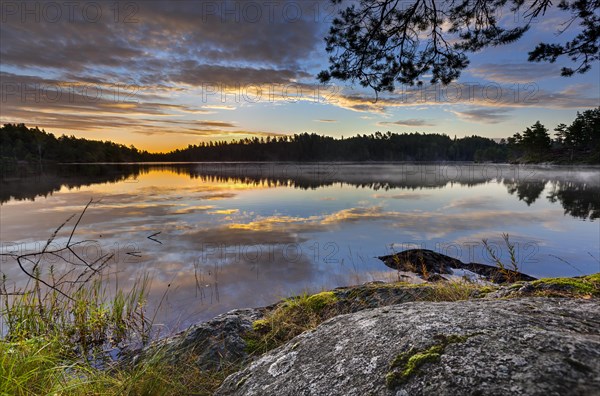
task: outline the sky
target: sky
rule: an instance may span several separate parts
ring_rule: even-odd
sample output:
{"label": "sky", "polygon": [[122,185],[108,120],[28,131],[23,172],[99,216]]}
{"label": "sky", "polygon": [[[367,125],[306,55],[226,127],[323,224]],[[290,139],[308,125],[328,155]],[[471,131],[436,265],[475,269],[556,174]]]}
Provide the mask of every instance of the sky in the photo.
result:
{"label": "sky", "polygon": [[[539,120],[552,131],[558,123],[571,123],[577,112],[600,105],[600,67],[595,64],[588,73],[567,78],[560,76],[560,67],[571,65],[562,59],[554,64],[527,62],[527,54],[539,42],[564,42],[578,33],[579,26],[574,22],[562,35],[556,33],[569,16],[554,8],[534,23],[522,39],[509,45],[489,48],[470,55],[471,63],[458,80],[448,86],[426,85],[420,88],[397,86],[396,91],[375,101],[375,93],[350,82],[334,81],[330,85],[319,84],[315,75],[329,66],[324,39],[333,18],[350,0],[334,6],[328,0],[218,1],[57,1],[0,1],[0,123],[23,123],[60,135],[64,134],[91,139],[109,140],[151,151],[168,151],[204,141],[287,135],[306,132],[340,137],[379,131],[441,133],[459,137],[474,135],[496,138],[508,137]],[[498,15],[504,26],[521,23],[523,16],[501,9]]]}

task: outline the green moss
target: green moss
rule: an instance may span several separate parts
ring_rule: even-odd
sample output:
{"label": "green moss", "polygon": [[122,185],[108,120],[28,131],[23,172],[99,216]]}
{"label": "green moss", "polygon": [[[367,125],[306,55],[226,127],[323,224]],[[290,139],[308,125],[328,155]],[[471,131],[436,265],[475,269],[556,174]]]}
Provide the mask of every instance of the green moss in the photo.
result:
{"label": "green moss", "polygon": [[260,344],[258,340],[254,338],[250,337],[243,337],[245,344],[246,344],[245,349],[246,353],[250,354],[254,353],[260,349]]}
{"label": "green moss", "polygon": [[252,327],[254,331],[259,331],[269,326],[270,325],[268,320],[264,319],[261,319],[257,320],[252,323]]}
{"label": "green moss", "polygon": [[478,289],[481,293],[486,294],[496,291],[499,288],[497,287],[487,286],[483,286]]}
{"label": "green moss", "polygon": [[585,280],[589,282],[591,282],[595,284],[600,285],[600,273],[595,273],[597,274],[592,274],[584,277]]}
{"label": "green moss", "polygon": [[477,334],[477,333],[466,335],[436,335],[434,338],[439,342],[423,350],[418,350],[411,348],[407,351],[396,356],[390,363],[390,370],[385,377],[386,385],[388,389],[392,389],[404,383],[413,376],[417,375],[420,371],[420,368],[427,363],[439,361],[447,346],[451,344],[464,342],[469,338]]}
{"label": "green moss", "polygon": [[509,286],[508,284],[508,289],[513,290],[519,289],[524,286],[525,282],[523,281],[519,281],[512,283]]}
{"label": "green moss", "polygon": [[[410,377],[417,374],[421,366],[427,363],[439,361],[445,347],[441,345],[435,345],[422,352],[415,352],[414,348],[406,352],[398,355],[390,364],[391,371],[386,374],[386,385],[390,390],[406,382]],[[397,368],[400,370],[392,370]]]}
{"label": "green moss", "polygon": [[413,374],[423,365],[428,362],[438,362],[443,352],[443,348],[439,346],[434,346],[421,353],[417,353],[410,358],[407,363],[403,375],[407,377]]}
{"label": "green moss", "polygon": [[390,363],[390,369],[394,369],[395,368],[404,366],[410,358],[410,357],[416,353],[414,348],[411,347],[408,351],[400,354],[395,357]]}
{"label": "green moss", "polygon": [[592,294],[597,296],[600,292],[596,279],[600,277],[597,273],[586,277],[578,278],[544,278],[531,283],[536,289],[544,291],[549,291],[568,292],[577,295],[588,295]]}
{"label": "green moss", "polygon": [[306,298],[306,303],[309,308],[315,312],[319,312],[328,305],[336,302],[337,298],[334,292],[328,291],[326,292],[322,292],[317,294],[311,295]]}

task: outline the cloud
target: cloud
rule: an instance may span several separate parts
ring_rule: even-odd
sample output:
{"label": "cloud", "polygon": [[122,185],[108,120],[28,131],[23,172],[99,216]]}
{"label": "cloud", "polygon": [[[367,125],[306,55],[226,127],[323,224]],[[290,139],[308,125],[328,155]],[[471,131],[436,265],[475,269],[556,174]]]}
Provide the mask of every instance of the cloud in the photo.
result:
{"label": "cloud", "polygon": [[190,214],[200,212],[206,212],[214,208],[214,206],[207,205],[201,206],[203,205],[198,205],[194,206],[190,206],[182,208],[180,208],[171,212],[173,214]]}
{"label": "cloud", "polygon": [[381,206],[375,206],[373,207],[363,207],[344,209],[326,216],[321,220],[321,224],[327,225],[330,224],[350,223],[366,220],[375,220],[388,218],[386,213],[383,210]]}
{"label": "cloud", "polygon": [[378,122],[377,125],[380,126],[433,126],[436,124],[423,119],[404,119],[406,120],[401,120],[390,122]]}
{"label": "cloud", "polygon": [[402,213],[402,216],[393,216],[393,227],[404,231],[424,239],[428,239],[438,237],[442,237],[458,231],[496,229],[536,223],[544,226],[549,229],[554,226],[552,222],[548,220],[557,215],[561,211],[553,210],[545,210],[534,212],[520,212],[505,210],[485,210],[446,214],[438,214],[429,212],[409,213]]}
{"label": "cloud", "polygon": [[131,132],[148,136],[157,135],[185,135],[209,138],[213,140],[224,139],[238,139],[248,137],[261,137],[288,136],[282,133],[262,131],[240,130],[224,130],[216,128],[208,128],[178,127],[172,130],[168,129],[163,126],[158,125],[151,128],[145,128],[135,129]]}
{"label": "cloud", "polygon": [[461,111],[450,111],[453,113],[459,118],[466,121],[471,122],[489,124],[495,124],[503,122],[509,118],[508,112],[510,112],[510,109],[498,108],[476,108],[476,109]]}
{"label": "cloud", "polygon": [[[505,246],[505,243],[501,235],[493,232],[475,232],[470,234],[462,236],[453,241],[457,244],[466,244],[476,242],[481,243],[482,239],[487,239],[491,243],[503,246]],[[545,239],[531,235],[517,233],[513,231],[510,234],[510,242],[521,245],[530,244],[535,244],[539,246],[547,246],[548,242]]]}
{"label": "cloud", "polygon": [[483,64],[479,66],[473,67],[468,70],[473,75],[484,78],[489,81],[505,83],[529,83],[538,82],[542,79],[547,78],[560,77],[560,66],[548,63],[533,63],[529,62],[526,63]]}
{"label": "cloud", "polygon": [[178,111],[193,114],[214,114],[217,112],[210,110],[205,110],[210,107],[204,105],[202,109],[178,109]]}
{"label": "cloud", "polygon": [[430,196],[430,194],[420,193],[415,193],[405,192],[407,193],[393,194],[374,194],[373,197],[379,199],[383,199],[412,200],[416,199],[418,200],[426,198]]}
{"label": "cloud", "polygon": [[235,214],[239,213],[239,209],[221,209],[219,210],[215,210],[208,213],[211,214],[215,214],[228,215]]}
{"label": "cloud", "polygon": [[[0,45],[3,64],[15,66],[91,71],[106,67],[119,68],[139,74],[158,77],[182,61],[199,60],[214,64],[228,62],[267,64],[297,64],[297,60],[309,57],[321,43],[323,26],[315,22],[311,4],[289,0],[267,4],[253,2],[251,11],[246,1],[235,0],[226,3],[183,1],[174,4],[168,1],[135,2],[133,9],[127,5],[118,5],[120,13],[116,13],[114,3],[107,1],[94,2],[101,13],[100,17],[89,20],[79,7],[70,17],[69,10],[59,2],[56,6],[63,16],[55,20],[45,16],[39,2],[30,1],[20,2],[19,8],[37,10],[37,14],[23,19],[20,12],[3,14],[0,38]],[[290,21],[291,15],[283,11],[284,7],[292,8],[301,16]]]}
{"label": "cloud", "polygon": [[[417,106],[451,106],[464,105],[476,110],[470,118],[501,122],[506,116],[497,112],[506,112],[510,109],[515,108],[585,109],[597,107],[597,99],[591,93],[597,90],[597,86],[590,84],[583,85],[579,84],[569,86],[560,91],[552,92],[542,89],[535,83],[520,87],[520,93],[516,96],[514,84],[503,84],[453,83],[447,86],[398,87],[395,93],[387,94],[381,94],[376,101],[374,94],[367,92],[358,92],[354,90],[343,89],[333,95],[327,103],[356,112],[365,112],[375,114],[386,114],[390,108],[413,108]],[[477,113],[482,112],[481,108],[491,108],[487,115],[483,114],[479,117]],[[464,117],[469,119],[469,113],[465,112]]]}
{"label": "cloud", "polygon": [[310,77],[309,73],[294,69],[263,68],[230,66],[203,64],[196,61],[184,61],[168,76],[169,82],[177,84],[186,84],[204,89],[206,96],[210,95],[221,94],[224,88],[235,88],[243,93],[249,90],[255,89],[254,85],[290,84],[297,79]]}
{"label": "cloud", "polygon": [[236,107],[235,106],[221,105],[204,105],[203,108],[208,109],[223,110],[227,110],[231,111],[236,109]]}
{"label": "cloud", "polygon": [[[239,122],[201,120],[198,125],[184,118],[191,114],[211,114],[261,102],[285,104],[294,100],[316,102],[357,112],[375,114],[379,117],[394,108],[467,105],[455,114],[465,120],[487,123],[499,123],[507,118],[506,111],[483,112],[482,108],[522,108],[583,109],[597,106],[597,84],[584,89],[574,85],[558,92],[546,91],[533,83],[515,99],[513,84],[530,82],[556,75],[557,64],[516,63],[476,65],[467,72],[504,84],[496,96],[497,84],[452,84],[447,87],[400,87],[392,94],[382,94],[377,101],[372,92],[336,87],[328,91],[315,83],[315,73],[325,65],[323,38],[330,24],[323,15],[324,9],[314,2],[287,0],[272,2],[253,2],[233,0],[227,2],[159,1],[123,3],[108,1],[92,2],[101,9],[102,16],[96,21],[85,20],[81,4],[76,4],[73,21],[65,2],[52,2],[53,6],[61,8],[62,18],[52,22],[40,11],[23,19],[22,12],[4,14],[0,30],[0,50],[3,83],[43,84],[56,84],[74,90],[59,100],[43,100],[32,103],[11,99],[3,103],[1,122],[21,122],[66,133],[110,130],[155,135],[173,133],[217,139],[239,136],[264,136],[276,134],[265,131],[251,131]],[[379,126],[422,127],[435,125],[431,120],[417,118],[394,121],[380,121]],[[38,10],[46,6],[40,1],[14,2],[21,9]],[[99,98],[89,100],[96,87],[104,92]],[[324,117],[314,122],[333,123],[339,121]],[[181,104],[187,100],[202,104],[198,106]],[[167,125],[174,127],[172,131],[160,131]],[[116,85],[131,87],[123,92]],[[303,93],[295,98],[296,87]],[[120,101],[110,98],[121,94]],[[89,89],[87,94],[81,91],[87,85]],[[224,132],[218,128],[238,130]]]}
{"label": "cloud", "polygon": [[[171,115],[173,111],[184,112],[194,110],[190,106],[155,101],[157,94],[155,90],[142,91],[135,87],[124,88],[110,84],[91,85],[79,82],[0,72],[2,103],[3,109],[1,118],[5,122],[22,122],[39,125],[47,128],[56,127],[74,130],[96,129],[100,127],[118,128],[129,127],[148,127],[149,116],[155,121]],[[145,121],[140,121],[140,116],[145,116]]]}
{"label": "cloud", "polygon": [[197,121],[193,123],[198,126],[213,127],[228,128],[232,128],[236,126],[234,123],[223,121]]}
{"label": "cloud", "polygon": [[195,244],[198,246],[243,246],[262,245],[285,244],[299,243],[308,240],[282,228],[241,228],[234,225],[220,225],[222,226],[209,227],[184,233],[178,238],[182,241]]}
{"label": "cloud", "polygon": [[494,197],[490,196],[477,196],[479,197],[462,198],[453,200],[449,204],[445,205],[442,209],[466,209],[470,210],[475,209],[480,209],[495,208]]}
{"label": "cloud", "polygon": [[[15,3],[16,7],[36,11],[23,20],[20,10],[4,15],[0,28],[0,55],[2,59],[2,89],[6,94],[6,85],[31,88],[38,84],[51,89],[59,85],[65,92],[59,100],[43,98],[26,104],[20,98],[3,100],[2,122],[21,122],[63,132],[115,129],[147,134],[159,134],[166,123],[158,118],[176,118],[188,114],[210,114],[217,110],[232,110],[238,107],[209,102],[232,93],[239,95],[247,91],[252,98],[256,98],[257,85],[263,85],[263,102],[268,94],[268,87],[276,84],[283,86],[313,77],[299,64],[320,48],[323,26],[314,20],[313,4],[287,0],[268,4],[240,1],[221,2],[159,1],[119,4],[107,1],[94,2],[94,7],[99,7],[102,15],[95,21],[86,20],[79,3],[71,14],[64,3],[52,3],[52,10],[58,7],[63,17],[51,22],[43,11],[44,3],[29,1]],[[236,124],[225,121],[203,121],[198,125],[179,123],[176,131],[182,134],[208,136],[211,128],[233,128]],[[193,95],[195,100],[204,98],[200,107],[178,104],[178,94]],[[215,95],[194,91],[217,86]],[[283,13],[284,9],[299,11],[299,18]],[[232,134],[254,136],[251,131],[241,130]],[[99,90],[104,92],[97,98],[89,98]],[[120,101],[110,98],[121,94]],[[275,100],[287,100],[278,96]]]}
{"label": "cloud", "polygon": [[[215,120],[178,119],[188,114],[207,114],[213,111],[181,104],[168,103],[167,95],[163,96],[160,89],[124,88],[109,83],[93,84],[38,77],[30,75],[19,75],[0,71],[2,110],[0,123],[24,123],[30,126],[38,126],[60,134],[76,132],[113,130],[126,130],[133,133],[147,135],[165,135],[169,134],[198,136],[213,139],[259,136],[280,136],[282,133],[237,129],[237,124],[231,121]],[[157,98],[165,101],[156,101]]]}
{"label": "cloud", "polygon": [[438,238],[457,232],[494,230],[536,223],[551,229],[556,226],[550,219],[563,214],[560,210],[545,210],[524,212],[478,208],[467,212],[454,213],[399,211],[386,211],[380,206],[346,208],[326,215],[303,217],[280,216],[258,217],[246,223],[233,223],[204,229],[185,234],[184,238],[194,240],[199,237],[206,243],[231,246],[240,245],[296,243],[312,239],[311,233],[330,231],[344,224],[363,222],[367,223],[377,221],[396,232],[400,231],[422,239]]}

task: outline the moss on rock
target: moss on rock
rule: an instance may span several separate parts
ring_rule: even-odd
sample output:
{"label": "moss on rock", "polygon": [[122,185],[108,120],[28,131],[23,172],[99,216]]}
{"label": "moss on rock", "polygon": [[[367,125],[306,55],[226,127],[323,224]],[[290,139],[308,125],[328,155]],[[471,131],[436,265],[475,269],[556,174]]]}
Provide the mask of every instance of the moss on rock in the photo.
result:
{"label": "moss on rock", "polygon": [[[243,335],[246,345],[246,352],[250,354],[262,354],[283,344],[304,331],[313,329],[325,320],[343,314],[360,311],[365,309],[418,301],[455,301],[479,298],[502,298],[536,296],[569,297],[600,297],[600,273],[574,278],[546,278],[530,282],[520,281],[506,286],[482,285],[466,282],[452,282],[411,284],[405,282],[383,283],[371,283],[363,285],[340,288],[311,295],[306,294],[286,299],[266,309],[264,317],[252,323],[252,329]],[[446,336],[446,340],[439,337],[439,344],[445,346],[451,343],[465,341],[451,336]],[[414,366],[410,373],[414,373],[418,367],[428,361],[424,356],[420,356],[413,361]],[[393,383],[397,382],[398,373],[395,365],[389,380]]]}
{"label": "moss on rock", "polygon": [[584,277],[585,280],[589,282],[593,283],[597,286],[600,286],[600,273],[596,273]]}
{"label": "moss on rock", "polygon": [[390,370],[385,377],[387,389],[393,389],[407,381],[413,376],[418,374],[421,367],[427,363],[439,361],[447,346],[451,344],[464,342],[469,338],[477,334],[463,335],[438,335],[434,337],[439,342],[423,350],[418,350],[414,348],[410,348],[407,352],[402,353],[396,356],[390,363]]}
{"label": "moss on rock", "polygon": [[576,295],[600,295],[600,274],[594,274],[584,277],[564,278],[545,278],[532,282],[531,284],[537,291],[548,292],[563,292]]}
{"label": "moss on rock", "polygon": [[306,299],[306,304],[309,308],[315,312],[319,312],[327,306],[337,301],[337,297],[334,292],[330,291],[325,291],[327,292],[323,292],[308,296]]}
{"label": "moss on rock", "polygon": [[264,328],[268,326],[269,326],[269,322],[265,319],[260,319],[258,320],[257,320],[252,323],[252,327],[254,331],[259,331]]}

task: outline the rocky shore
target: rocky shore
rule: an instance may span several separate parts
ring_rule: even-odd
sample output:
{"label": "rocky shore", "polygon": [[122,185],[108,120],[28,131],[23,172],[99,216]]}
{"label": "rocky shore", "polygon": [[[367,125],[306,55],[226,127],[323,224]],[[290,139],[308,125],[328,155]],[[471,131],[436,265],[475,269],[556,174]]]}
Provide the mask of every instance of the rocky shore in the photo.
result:
{"label": "rocky shore", "polygon": [[228,377],[216,394],[227,395],[433,395],[592,395],[600,393],[600,336],[600,305],[598,301],[578,301],[571,299],[543,298],[526,298],[505,300],[485,299],[459,302],[416,302],[366,310],[336,317],[323,323],[313,331],[304,333],[277,349],[261,357],[246,368]]}
{"label": "rocky shore", "polygon": [[[174,362],[192,360],[201,372],[230,374],[215,392],[219,395],[448,395],[452,394],[481,395],[600,395],[600,274],[574,278],[553,278],[499,285],[479,285],[468,282],[385,283],[377,282],[288,299],[266,308],[234,310],[153,345],[149,350],[161,349],[162,355]],[[145,351],[138,354],[133,361],[142,361]]]}

